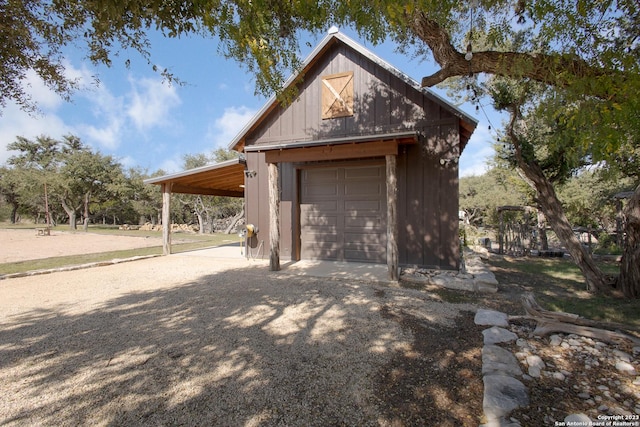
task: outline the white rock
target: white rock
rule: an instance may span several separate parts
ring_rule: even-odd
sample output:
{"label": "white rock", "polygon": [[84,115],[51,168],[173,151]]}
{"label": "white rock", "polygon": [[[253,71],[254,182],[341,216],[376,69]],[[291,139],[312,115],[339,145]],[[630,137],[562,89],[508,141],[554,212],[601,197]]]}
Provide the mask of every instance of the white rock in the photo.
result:
{"label": "white rock", "polygon": [[618,371],[626,373],[633,375],[635,375],[635,370],[634,366],[627,362],[621,361],[617,361],[615,365],[615,367]]}
{"label": "white rock", "polygon": [[553,346],[557,346],[561,345],[563,340],[561,339],[563,338],[558,335],[552,335],[550,338],[550,344]]}
{"label": "white rock", "polygon": [[614,356],[619,360],[629,363],[631,363],[631,356],[627,353],[624,352],[617,349],[616,348],[613,352]]}

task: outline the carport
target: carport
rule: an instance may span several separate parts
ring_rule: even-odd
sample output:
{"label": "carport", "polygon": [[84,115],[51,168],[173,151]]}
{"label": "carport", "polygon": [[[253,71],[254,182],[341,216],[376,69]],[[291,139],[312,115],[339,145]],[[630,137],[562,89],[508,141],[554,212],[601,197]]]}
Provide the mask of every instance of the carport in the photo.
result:
{"label": "carport", "polygon": [[163,197],[162,215],[163,237],[163,255],[171,255],[171,226],[170,222],[171,194],[176,193],[236,197],[244,198],[245,174],[245,161],[243,157],[226,161],[159,177],[147,179],[143,183],[148,184],[160,185]]}

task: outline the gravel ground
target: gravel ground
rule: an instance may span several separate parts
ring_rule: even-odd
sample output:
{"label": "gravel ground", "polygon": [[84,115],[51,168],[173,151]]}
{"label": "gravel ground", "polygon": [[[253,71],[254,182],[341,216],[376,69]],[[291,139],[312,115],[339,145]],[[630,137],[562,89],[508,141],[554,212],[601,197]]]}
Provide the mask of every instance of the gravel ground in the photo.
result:
{"label": "gravel ground", "polygon": [[[420,291],[364,282],[312,278],[267,272],[267,263],[203,258],[192,254],[149,259],[99,268],[0,281],[0,403],[0,425],[128,425],[321,426],[335,425],[388,426],[417,425],[479,425],[481,417],[480,332],[472,327],[473,305],[441,302]],[[435,382],[423,380],[426,370]]]}

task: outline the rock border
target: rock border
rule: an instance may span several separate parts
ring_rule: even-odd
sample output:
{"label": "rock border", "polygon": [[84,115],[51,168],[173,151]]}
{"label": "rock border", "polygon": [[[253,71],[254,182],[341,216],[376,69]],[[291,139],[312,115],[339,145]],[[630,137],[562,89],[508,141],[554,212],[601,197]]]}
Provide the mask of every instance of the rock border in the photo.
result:
{"label": "rock border", "polygon": [[[561,381],[572,373],[560,370],[556,372],[549,368],[539,355],[535,354],[525,339],[519,338],[517,334],[504,328],[510,327],[507,314],[497,311],[478,308],[474,320],[477,325],[489,327],[483,331],[482,370],[484,387],[483,408],[486,423],[479,427],[521,427],[521,421],[509,416],[514,410],[529,406],[529,396],[527,388],[520,379],[530,381],[544,375],[551,376]],[[549,346],[575,349],[584,353],[586,364],[598,364],[598,358],[605,353],[609,353],[608,363],[626,375],[636,376],[633,385],[640,385],[640,371],[632,364],[638,362],[634,360],[640,353],[640,346],[633,347],[633,355],[614,349],[608,349],[608,345],[586,337],[556,334],[549,337]],[[585,386],[585,390],[578,395],[601,413],[611,413],[610,418],[615,420],[628,416],[640,415],[640,393],[635,392],[639,402],[624,401],[620,407],[611,408],[600,403],[599,393],[610,396],[609,386],[601,384],[596,387]],[[600,420],[595,421],[583,413],[568,414],[563,421],[555,425],[599,425]],[[499,346],[499,344],[515,342],[518,353],[514,354],[509,350]],[[525,366],[528,372],[523,372],[521,366]]]}
{"label": "rock border", "polygon": [[103,261],[67,266],[57,268],[34,270],[23,272],[0,275],[0,280],[15,278],[26,277],[48,274],[59,272],[73,271],[78,270],[91,268],[111,265],[134,261],[162,256],[163,255],[157,254],[152,255],[136,256],[130,258],[118,259],[118,258],[107,261]]}
{"label": "rock border", "polygon": [[415,268],[406,268],[401,271],[400,280],[411,283],[423,285],[434,285],[450,289],[488,293],[494,293],[498,291],[498,283],[492,271],[483,263],[479,254],[473,251],[469,250],[464,252],[464,258],[465,268],[463,272],[448,270],[427,269]]}

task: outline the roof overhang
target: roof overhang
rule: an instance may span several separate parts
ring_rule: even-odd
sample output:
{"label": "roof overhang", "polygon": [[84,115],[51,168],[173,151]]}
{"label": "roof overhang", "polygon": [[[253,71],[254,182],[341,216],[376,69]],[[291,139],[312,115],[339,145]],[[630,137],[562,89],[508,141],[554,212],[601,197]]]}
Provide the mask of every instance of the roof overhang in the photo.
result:
{"label": "roof overhang", "polygon": [[354,136],[316,140],[292,142],[280,144],[247,146],[244,152],[264,152],[266,163],[317,161],[340,160],[377,157],[388,155],[397,155],[399,144],[412,144],[417,142],[421,136],[417,131],[385,134]]}
{"label": "roof overhang", "polygon": [[230,160],[159,177],[144,180],[145,184],[164,185],[169,184],[172,192],[179,193],[205,195],[236,197],[244,197],[245,160],[240,158]]}

